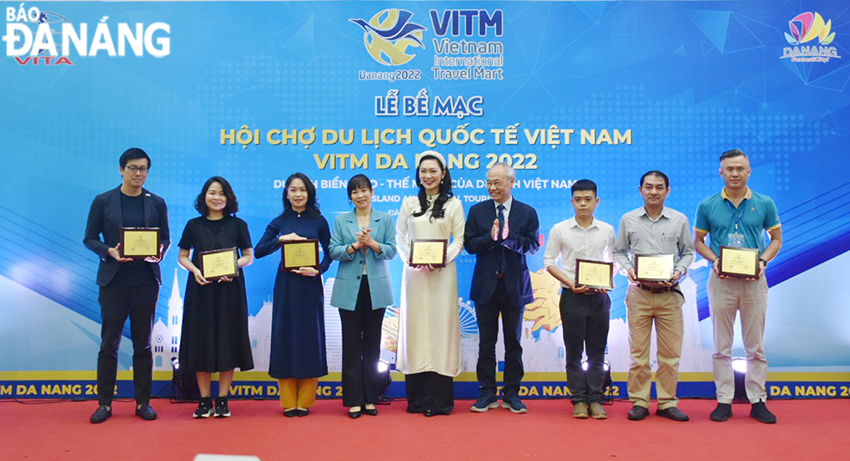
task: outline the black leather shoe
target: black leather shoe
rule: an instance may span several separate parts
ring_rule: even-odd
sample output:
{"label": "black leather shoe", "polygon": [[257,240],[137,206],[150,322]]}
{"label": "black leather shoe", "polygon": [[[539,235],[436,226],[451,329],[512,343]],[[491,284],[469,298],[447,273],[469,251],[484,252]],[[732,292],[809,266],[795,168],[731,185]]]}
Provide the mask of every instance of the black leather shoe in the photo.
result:
{"label": "black leather shoe", "polygon": [[293,409],[287,409],[289,410],[284,410],[283,413],[284,416],[290,418],[294,417],[298,415],[297,412],[299,410]]}
{"label": "black leather shoe", "polygon": [[426,409],[423,414],[427,417],[431,417],[436,416],[437,413],[434,411],[430,409]]}
{"label": "black leather shoe", "polygon": [[717,407],[714,409],[710,415],[710,420],[717,422],[724,422],[732,416],[732,409],[731,404],[718,403]]}
{"label": "black leather shoe", "polygon": [[309,415],[309,409],[296,409],[296,415],[300,417],[303,417]]}
{"label": "black leather shoe", "polygon": [[754,418],[760,422],[768,424],[775,424],[777,420],[776,416],[769,411],[766,407],[765,403],[761,401],[753,404],[751,409],[750,416]]}
{"label": "black leather shoe", "polygon": [[356,419],[360,418],[361,414],[361,411],[350,411],[349,410],[348,415],[351,419]]}
{"label": "black leather shoe", "polygon": [[680,422],[688,421],[689,419],[688,415],[683,412],[676,407],[670,407],[665,409],[659,409],[656,411],[656,415],[670,419],[676,421],[682,421]]}
{"label": "black leather shoe", "polygon": [[628,411],[628,419],[630,420],[637,421],[645,419],[649,414],[648,409],[640,406],[635,405]]}
{"label": "black leather shoe", "polygon": [[90,418],[90,422],[94,424],[101,423],[107,419],[112,416],[112,410],[105,405],[100,405]]}
{"label": "black leather shoe", "polygon": [[143,403],[145,404],[138,405],[134,414],[144,420],[149,421],[157,419],[157,414],[148,403]]}
{"label": "black leather shoe", "polygon": [[373,409],[365,408],[364,406],[364,409],[362,411],[363,414],[371,416],[377,416],[378,412],[377,408],[371,408]]}

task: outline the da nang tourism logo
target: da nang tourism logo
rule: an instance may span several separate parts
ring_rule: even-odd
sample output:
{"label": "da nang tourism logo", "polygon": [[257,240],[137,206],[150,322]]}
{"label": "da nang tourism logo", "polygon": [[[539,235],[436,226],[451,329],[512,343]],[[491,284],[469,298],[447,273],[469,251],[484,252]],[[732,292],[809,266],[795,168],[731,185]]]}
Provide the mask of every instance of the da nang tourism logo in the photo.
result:
{"label": "da nang tourism logo", "polygon": [[[785,32],[785,39],[792,46],[783,48],[782,59],[790,58],[794,62],[820,62],[825,63],[834,58],[838,60],[837,47],[829,46],[835,38],[835,33],[831,31],[831,20],[825,22],[822,16],[816,12],[805,12],[796,16],[788,22],[790,33]],[[817,38],[817,43],[813,42]]]}
{"label": "da nang tourism logo", "polygon": [[408,54],[407,49],[411,47],[425,48],[422,33],[426,28],[411,21],[413,13],[409,11],[400,9],[386,9],[374,15],[368,22],[362,19],[350,19],[350,21],[362,27],[364,31],[364,44],[371,57],[376,61],[386,66],[399,66],[405,64],[415,57],[415,54]]}

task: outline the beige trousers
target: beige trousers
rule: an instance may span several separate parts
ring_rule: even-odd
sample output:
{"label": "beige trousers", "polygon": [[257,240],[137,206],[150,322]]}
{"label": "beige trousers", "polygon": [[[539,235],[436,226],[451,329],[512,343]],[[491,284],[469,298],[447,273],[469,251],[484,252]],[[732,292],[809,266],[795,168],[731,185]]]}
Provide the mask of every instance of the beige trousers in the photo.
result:
{"label": "beige trousers", "polygon": [[678,368],[682,350],[683,333],[684,329],[682,309],[684,298],[679,292],[653,293],[632,284],[628,288],[626,299],[629,333],[631,363],[628,376],[628,386],[629,398],[633,405],[649,408],[652,375],[649,361],[651,334],[653,321],[656,329],[658,370],[656,374],[656,390],[659,410],[677,406],[676,392],[678,381]]}
{"label": "beige trousers", "polygon": [[757,281],[741,279],[721,279],[712,271],[707,285],[711,318],[714,332],[715,353],[713,355],[713,369],[718,403],[731,403],[734,396],[734,372],[732,366],[732,351],[734,336],[734,325],[737,314],[740,310],[743,341],[745,346],[747,367],[745,383],[747,397],[752,404],[767,399],[765,384],[767,375],[767,361],[765,357],[763,344],[768,288],[765,276]]}

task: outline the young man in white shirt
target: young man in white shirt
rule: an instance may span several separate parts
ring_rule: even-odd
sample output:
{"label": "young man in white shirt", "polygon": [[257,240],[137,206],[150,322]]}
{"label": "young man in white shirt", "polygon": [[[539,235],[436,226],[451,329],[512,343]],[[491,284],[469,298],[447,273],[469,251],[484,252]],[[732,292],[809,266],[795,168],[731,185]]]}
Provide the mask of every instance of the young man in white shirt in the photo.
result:
{"label": "young man in white shirt", "polygon": [[[576,284],[576,259],[613,263],[616,240],[614,228],[610,225],[594,218],[593,214],[599,203],[596,184],[585,178],[573,184],[571,202],[576,215],[555,225],[550,232],[544,256],[544,266],[551,275],[562,283],[562,291],[559,305],[562,322],[567,363],[567,381],[574,406],[573,417],[580,419],[591,417],[595,419],[607,419],[607,414],[601,405],[605,382],[604,359],[610,320],[610,299],[606,291]],[[582,368],[582,355],[586,347],[587,369]],[[562,263],[560,269],[557,264],[559,257]]]}

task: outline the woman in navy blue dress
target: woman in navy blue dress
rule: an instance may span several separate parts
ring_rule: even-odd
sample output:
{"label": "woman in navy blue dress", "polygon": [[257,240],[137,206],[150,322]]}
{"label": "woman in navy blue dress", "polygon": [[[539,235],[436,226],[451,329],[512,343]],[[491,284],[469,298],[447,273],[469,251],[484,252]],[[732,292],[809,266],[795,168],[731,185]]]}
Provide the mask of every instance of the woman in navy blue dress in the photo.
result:
{"label": "woman in navy blue dress", "polygon": [[323,257],[317,269],[313,267],[303,267],[293,270],[285,270],[282,263],[278,267],[274,290],[269,374],[278,380],[281,404],[285,417],[306,416],[315,400],[318,378],[327,374],[324,315],[324,294],[321,274],[327,271],[331,263],[329,252],[330,229],[327,220],[321,215],[316,199],[315,187],[306,175],[297,172],[287,179],[283,195],[284,212],[269,223],[263,236],[255,248],[255,257],[260,258],[279,251],[282,242],[317,238],[323,250]]}

